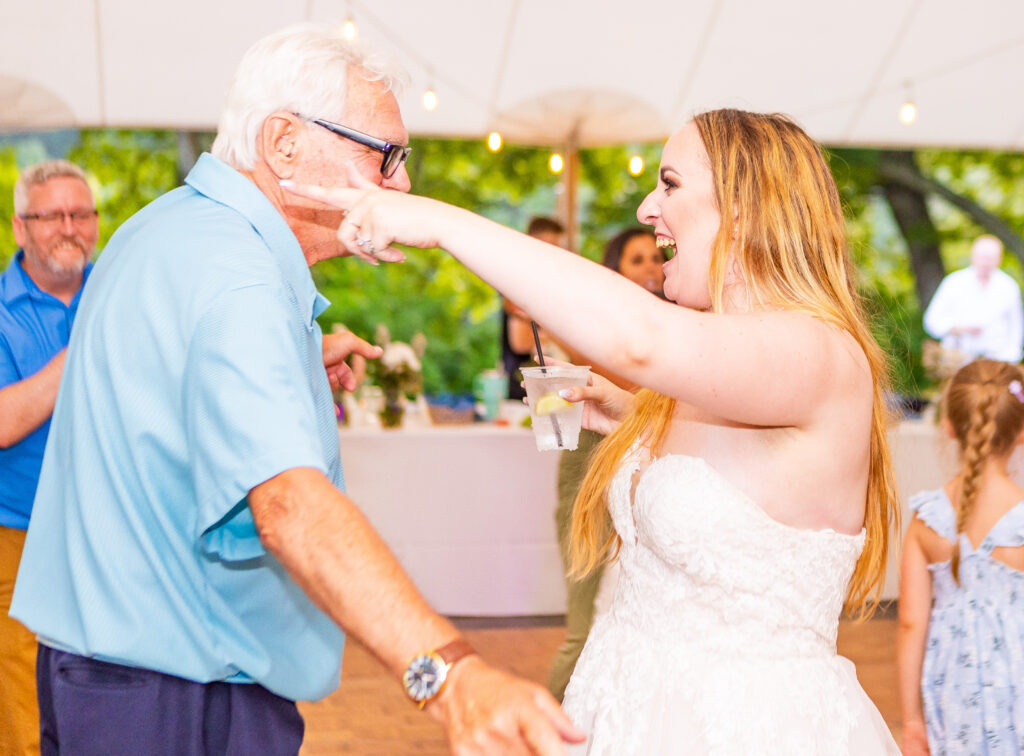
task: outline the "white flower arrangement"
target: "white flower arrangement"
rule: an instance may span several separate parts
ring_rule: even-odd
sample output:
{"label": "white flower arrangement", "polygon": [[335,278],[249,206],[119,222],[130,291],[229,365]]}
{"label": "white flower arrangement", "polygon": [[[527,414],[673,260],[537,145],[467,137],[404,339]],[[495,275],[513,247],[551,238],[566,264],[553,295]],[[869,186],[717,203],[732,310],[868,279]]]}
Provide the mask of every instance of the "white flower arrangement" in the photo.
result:
{"label": "white flower arrangement", "polygon": [[422,389],[422,368],[421,359],[426,347],[426,338],[421,334],[414,335],[411,345],[398,341],[391,341],[389,332],[386,326],[380,325],[376,333],[376,343],[383,348],[383,354],[379,359],[370,363],[370,372],[376,384],[380,386],[386,396],[391,392],[393,401],[403,395],[408,398],[413,399]]}

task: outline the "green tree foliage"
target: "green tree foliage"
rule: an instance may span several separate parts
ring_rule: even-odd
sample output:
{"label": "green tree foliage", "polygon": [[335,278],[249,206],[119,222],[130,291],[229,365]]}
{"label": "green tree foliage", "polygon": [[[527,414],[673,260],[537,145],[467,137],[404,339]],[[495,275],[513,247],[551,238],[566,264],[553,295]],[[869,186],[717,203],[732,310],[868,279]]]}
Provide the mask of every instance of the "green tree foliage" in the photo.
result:
{"label": "green tree foliage", "polygon": [[82,167],[93,179],[93,188],[100,219],[100,239],[97,246],[101,249],[117,228],[142,207],[177,185],[176,165],[177,147],[175,131],[142,131],[97,129],[82,131],[78,142],[69,153],[68,159]]}
{"label": "green tree foliage", "polygon": [[[662,144],[647,144],[600,148],[581,151],[580,159],[580,226],[581,236],[580,253],[591,259],[600,261],[606,242],[621,230],[638,225],[637,210],[642,200],[656,185]],[[632,176],[626,168],[632,155],[640,155],[644,162],[644,171],[638,176]]]}
{"label": "green tree foliage", "polygon": [[[874,317],[874,332],[890,356],[895,390],[914,395],[929,386],[920,361],[921,343],[926,337],[921,320],[925,304],[917,297],[915,276],[909,262],[907,241],[897,228],[891,207],[883,197],[882,154],[877,150],[834,149],[829,158],[845,207],[851,250],[861,276],[861,290]],[[979,214],[990,213],[1017,235],[1024,233],[1024,198],[1016,188],[1024,165],[1024,154],[983,151],[960,151],[930,149],[915,151],[915,162],[924,176],[959,197],[962,205],[975,209],[974,215],[931,191],[927,195],[927,204],[942,259],[945,270],[956,270],[968,264],[970,245],[978,235],[989,232],[978,219]],[[1021,263],[1013,255],[1007,255],[1003,267],[1020,282],[1022,278]]]}
{"label": "green tree foliage", "polygon": [[0,270],[5,269],[14,253],[16,246],[10,221],[14,211],[13,204],[13,189],[19,173],[15,150],[11,147],[0,148],[0,220]]}
{"label": "green tree foliage", "polygon": [[[493,290],[442,250],[409,250],[406,264],[373,267],[353,258],[324,261],[313,268],[318,286],[333,303],[321,319],[325,331],[340,322],[370,340],[378,324],[386,324],[395,339],[407,341],[417,332],[428,337],[423,376],[427,392],[469,390],[474,375],[498,362],[499,297]],[[919,357],[923,332],[914,272],[908,262],[907,246],[880,185],[881,150],[830,149],[830,162],[843,198],[851,249],[877,337],[892,358],[895,388],[916,394],[926,385]],[[509,146],[492,154],[481,141],[416,139],[409,166],[414,191],[472,210],[511,227],[523,229],[531,215],[554,215],[561,190],[559,179],[547,171],[548,150]],[[209,135],[194,138],[168,131],[89,130],[81,132],[67,156],[91,174],[101,216],[101,248],[117,227],[141,207],[178,184],[195,151],[208,145]],[[588,258],[599,260],[606,240],[625,227],[637,225],[636,208],[655,185],[661,144],[585,149],[580,155],[578,210],[580,222],[579,250]],[[1024,154],[919,150],[914,157],[922,175],[993,214],[1019,235],[1024,229],[1024,194],[1015,189],[1024,168]],[[928,208],[940,241],[944,266],[951,270],[967,264],[970,242],[985,229],[969,212],[929,193]],[[50,157],[42,139],[0,144],[0,212],[8,219],[13,211],[12,192],[20,166]],[[0,229],[0,264],[6,265],[15,247],[8,222]],[[625,169],[630,155],[642,155],[646,169],[636,178]],[[1021,264],[1010,254],[1004,266],[1020,281]]]}

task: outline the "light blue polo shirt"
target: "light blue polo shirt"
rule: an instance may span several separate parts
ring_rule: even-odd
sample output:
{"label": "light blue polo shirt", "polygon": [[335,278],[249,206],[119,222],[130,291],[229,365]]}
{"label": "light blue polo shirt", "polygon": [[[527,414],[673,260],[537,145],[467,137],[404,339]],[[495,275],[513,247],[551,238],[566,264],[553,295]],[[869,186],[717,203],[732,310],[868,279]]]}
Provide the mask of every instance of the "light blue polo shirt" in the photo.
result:
{"label": "light blue polo shirt", "polygon": [[[38,372],[62,349],[67,345],[81,295],[80,289],[68,305],[39,288],[23,268],[24,252],[20,249],[0,277],[0,388],[25,380]],[[0,526],[23,530],[27,528],[38,481],[49,425],[49,419],[21,441],[7,448],[0,448]],[[92,267],[91,262],[84,270],[83,283],[87,279]]]}
{"label": "light blue polo shirt", "polygon": [[316,608],[259,541],[246,498],[249,489],[295,466],[318,468],[339,487],[343,485],[332,397],[322,361],[321,331],[314,319],[328,304],[316,291],[297,240],[278,212],[249,179],[205,153],[181,187],[156,200],[123,225],[108,243],[83,296],[73,332],[11,610],[45,644],[77,654],[155,670],[197,681],[255,681],[288,699],[319,699],[338,687],[344,634]]}

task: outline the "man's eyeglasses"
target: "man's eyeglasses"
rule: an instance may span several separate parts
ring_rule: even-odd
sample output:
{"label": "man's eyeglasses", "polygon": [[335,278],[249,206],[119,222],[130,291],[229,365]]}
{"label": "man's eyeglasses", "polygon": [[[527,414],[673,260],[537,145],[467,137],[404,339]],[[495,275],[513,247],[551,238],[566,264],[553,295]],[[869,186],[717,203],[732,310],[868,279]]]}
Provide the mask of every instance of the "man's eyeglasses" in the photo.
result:
{"label": "man's eyeglasses", "polygon": [[335,134],[351,140],[383,154],[380,172],[384,178],[391,178],[399,168],[407,159],[411,151],[411,147],[392,144],[386,141],[366,134],[342,125],[322,119],[306,117],[296,113],[298,117],[303,118],[330,131]]}
{"label": "man's eyeglasses", "polygon": [[62,224],[66,218],[71,220],[74,225],[82,225],[94,219],[98,216],[98,211],[94,209],[87,210],[83,209],[67,211],[60,210],[56,211],[20,214],[19,216],[22,220],[31,221],[37,221],[44,226],[55,227]]}

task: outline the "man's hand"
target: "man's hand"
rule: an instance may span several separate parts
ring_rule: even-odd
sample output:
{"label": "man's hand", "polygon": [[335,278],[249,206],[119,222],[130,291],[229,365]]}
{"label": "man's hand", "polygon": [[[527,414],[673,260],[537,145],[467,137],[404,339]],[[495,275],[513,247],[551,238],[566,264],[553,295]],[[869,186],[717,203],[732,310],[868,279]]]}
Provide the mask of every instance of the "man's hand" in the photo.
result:
{"label": "man's hand", "polygon": [[442,723],[446,731],[452,753],[456,756],[483,756],[493,754],[536,754],[540,756],[557,756],[565,753],[563,742],[579,743],[585,740],[585,734],[573,725],[547,690],[489,666],[477,656],[471,656],[453,665],[444,689],[437,699],[427,705],[427,711]]}
{"label": "man's hand", "polygon": [[353,370],[344,360],[350,355],[355,355],[361,358],[374,359],[379,358],[383,351],[380,347],[372,345],[349,331],[340,333],[324,334],[323,339],[323,360],[332,391],[342,388],[348,391],[354,391],[362,376],[356,374]]}

